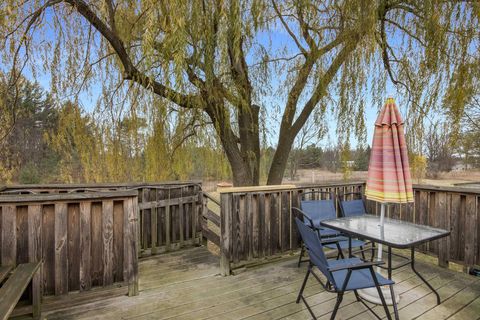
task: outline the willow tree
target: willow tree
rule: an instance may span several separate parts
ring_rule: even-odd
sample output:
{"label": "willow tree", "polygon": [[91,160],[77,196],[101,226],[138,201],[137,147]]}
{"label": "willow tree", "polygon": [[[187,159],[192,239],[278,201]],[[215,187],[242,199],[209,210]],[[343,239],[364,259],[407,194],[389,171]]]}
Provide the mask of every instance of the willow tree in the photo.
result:
{"label": "willow tree", "polygon": [[[463,85],[471,82],[470,68],[478,68],[479,22],[479,5],[474,1],[433,0],[417,1],[385,0],[338,1],[278,0],[135,0],[7,0],[1,7],[0,16],[1,34],[5,35],[4,48],[4,64],[12,67],[12,78],[26,66],[35,75],[43,71],[51,73],[52,85],[57,92],[77,94],[90,86],[103,85],[103,92],[115,92],[122,87],[141,87],[186,113],[203,124],[213,126],[231,166],[235,185],[254,185],[259,183],[260,154],[262,130],[279,127],[274,135],[278,140],[268,175],[268,185],[281,182],[295,138],[311,115],[330,112],[336,115],[341,129],[337,132],[346,140],[351,133],[361,137],[365,135],[363,116],[367,96],[372,96],[374,103],[379,104],[385,93],[386,82],[391,81],[407,98],[414,125],[433,108],[450,108],[455,115],[462,112],[468,95]],[[270,118],[274,112],[279,125],[271,125]]]}

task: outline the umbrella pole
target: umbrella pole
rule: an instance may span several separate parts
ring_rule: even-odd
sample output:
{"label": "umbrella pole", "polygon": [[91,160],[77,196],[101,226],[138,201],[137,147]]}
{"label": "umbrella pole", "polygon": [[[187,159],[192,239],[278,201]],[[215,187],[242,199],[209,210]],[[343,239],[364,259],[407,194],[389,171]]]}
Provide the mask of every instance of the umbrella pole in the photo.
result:
{"label": "umbrella pole", "polygon": [[[368,288],[366,289],[362,289],[358,290],[358,294],[364,299],[372,303],[380,305],[383,304],[379,296],[376,288]],[[381,290],[387,305],[393,305],[393,301],[391,296],[391,292],[388,286],[382,286]],[[384,223],[386,203],[381,203],[381,208],[380,221],[378,227],[381,234],[385,231],[383,229]],[[383,246],[379,242],[378,246],[377,257],[377,261],[382,261],[382,254]],[[398,304],[400,300],[398,293],[395,296],[396,303]],[[377,266],[376,269],[378,273],[382,273],[381,267]]]}
{"label": "umbrella pole", "polygon": [[[381,203],[381,208],[380,219],[379,230],[380,228],[380,231],[384,224],[385,210],[386,203]],[[377,259],[377,261],[382,261],[383,246],[382,244],[378,244]],[[380,272],[380,267],[377,266],[377,272]]]}

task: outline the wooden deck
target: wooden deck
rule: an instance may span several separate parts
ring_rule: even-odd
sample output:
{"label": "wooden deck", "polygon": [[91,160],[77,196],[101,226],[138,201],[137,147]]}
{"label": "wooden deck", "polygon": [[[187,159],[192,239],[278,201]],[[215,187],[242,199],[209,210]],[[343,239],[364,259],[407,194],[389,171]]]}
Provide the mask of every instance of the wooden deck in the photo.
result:
{"label": "wooden deck", "polygon": [[[139,283],[140,295],[133,297],[104,297],[101,301],[44,312],[46,319],[241,319],[310,319],[309,314],[302,303],[296,304],[295,299],[305,273],[306,267],[296,268],[296,257],[268,264],[246,271],[234,276],[223,277],[219,275],[219,264],[218,257],[214,256],[203,247],[199,247],[162,255],[152,256],[139,262],[140,275]],[[435,297],[407,266],[394,273],[396,283],[396,292],[400,294],[399,313],[401,319],[466,319],[471,320],[480,319],[480,278],[440,268],[434,265],[418,262],[418,269],[438,291],[443,303],[436,307]],[[307,285],[305,293],[319,319],[328,319],[333,308],[336,296],[326,292],[312,279]],[[362,304],[355,301],[353,294],[349,293],[345,296],[336,319],[375,319]]]}

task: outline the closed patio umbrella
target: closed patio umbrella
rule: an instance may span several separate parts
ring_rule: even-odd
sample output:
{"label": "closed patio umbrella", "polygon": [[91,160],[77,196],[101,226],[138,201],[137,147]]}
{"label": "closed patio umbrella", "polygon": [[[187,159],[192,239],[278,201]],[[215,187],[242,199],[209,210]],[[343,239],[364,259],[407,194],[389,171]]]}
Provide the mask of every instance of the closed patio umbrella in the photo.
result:
{"label": "closed patio umbrella", "polygon": [[[393,98],[388,98],[384,106],[380,112],[376,120],[369,165],[365,194],[367,199],[376,201],[381,203],[380,228],[380,233],[383,229],[385,212],[385,207],[387,203],[405,203],[414,201],[412,184],[408,156],[407,147],[405,139],[403,126],[404,122]],[[382,256],[382,245],[378,245],[378,259],[381,260]]]}
{"label": "closed patio umbrella", "polygon": [[366,189],[365,194],[367,199],[383,203],[402,203],[413,202],[413,191],[408,158],[407,148],[404,134],[402,118],[393,98],[388,98],[385,104],[376,120],[369,165]]}

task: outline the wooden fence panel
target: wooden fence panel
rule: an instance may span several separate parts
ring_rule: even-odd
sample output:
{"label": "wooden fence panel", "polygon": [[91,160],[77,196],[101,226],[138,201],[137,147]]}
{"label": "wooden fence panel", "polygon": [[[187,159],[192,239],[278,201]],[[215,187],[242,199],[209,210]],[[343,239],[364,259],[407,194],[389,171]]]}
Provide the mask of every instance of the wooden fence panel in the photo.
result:
{"label": "wooden fence panel", "polygon": [[[352,195],[343,196],[347,193],[356,192],[363,194],[366,185],[362,182],[354,183],[338,183],[325,185],[298,187],[273,186],[262,188],[235,188],[223,191],[221,195],[221,224],[222,234],[220,238],[222,273],[227,274],[233,269],[268,257],[287,253],[298,248],[299,239],[292,213],[292,207],[298,207],[302,194],[314,191],[331,192],[335,198],[351,200]],[[466,270],[480,262],[480,244],[479,190],[456,187],[443,187],[414,185],[415,202],[408,204],[391,204],[387,206],[386,216],[393,218],[444,229],[451,230],[451,236],[419,246],[419,250],[439,256],[439,265],[446,267],[449,261],[465,264]],[[368,213],[380,215],[380,204],[366,199]],[[308,199],[317,199],[319,194],[307,194]],[[320,197],[325,198],[330,196],[322,194]]]}
{"label": "wooden fence panel", "polygon": [[[221,225],[222,235],[220,240],[222,268],[222,273],[227,274],[233,269],[272,256],[285,254],[297,249],[299,245],[299,237],[291,207],[298,207],[300,198],[303,193],[315,191],[331,192],[334,197],[351,192],[363,192],[363,183],[355,183],[346,185],[339,184],[335,185],[281,188],[281,186],[270,188],[254,190],[250,189],[243,190],[234,188],[230,193],[227,189],[221,195]],[[307,199],[320,197],[317,193],[306,195]],[[319,195],[324,198],[330,195]]]}
{"label": "wooden fence panel", "polygon": [[26,262],[44,261],[40,272],[33,281],[33,286],[40,286],[43,295],[62,295],[74,291],[85,291],[95,287],[111,285],[115,283],[129,286],[129,291],[136,293],[138,267],[137,266],[136,236],[137,214],[137,191],[107,192],[73,194],[54,194],[38,195],[34,194],[20,195],[0,195],[0,235],[1,261],[2,265],[14,265]]}
{"label": "wooden fence panel", "polygon": [[139,194],[140,222],[140,255],[145,256],[173,250],[177,250],[188,245],[196,245],[200,243],[202,227],[200,223],[202,214],[203,200],[200,183],[176,183],[178,184],[142,186],[138,188]]}

